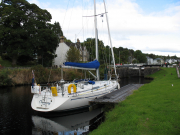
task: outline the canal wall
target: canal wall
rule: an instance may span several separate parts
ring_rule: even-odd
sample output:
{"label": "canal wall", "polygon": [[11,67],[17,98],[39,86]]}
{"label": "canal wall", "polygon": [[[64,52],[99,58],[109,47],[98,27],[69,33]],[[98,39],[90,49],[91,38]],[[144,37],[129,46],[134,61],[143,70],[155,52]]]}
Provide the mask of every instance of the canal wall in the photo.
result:
{"label": "canal wall", "polygon": [[154,73],[160,70],[160,68],[158,67],[146,67],[142,69],[141,67],[141,70],[138,66],[138,68],[132,68],[124,67],[120,67],[122,68],[117,68],[117,74],[119,74],[119,77],[122,78],[133,76],[146,76]]}

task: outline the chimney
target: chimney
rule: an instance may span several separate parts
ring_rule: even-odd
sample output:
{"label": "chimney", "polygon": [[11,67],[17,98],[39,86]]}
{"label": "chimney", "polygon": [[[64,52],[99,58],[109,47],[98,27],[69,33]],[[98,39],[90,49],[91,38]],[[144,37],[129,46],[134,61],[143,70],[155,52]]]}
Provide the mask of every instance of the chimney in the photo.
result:
{"label": "chimney", "polygon": [[80,43],[80,41],[81,40],[77,39],[77,43]]}
{"label": "chimney", "polygon": [[64,41],[64,36],[60,36],[60,43],[63,43]]}

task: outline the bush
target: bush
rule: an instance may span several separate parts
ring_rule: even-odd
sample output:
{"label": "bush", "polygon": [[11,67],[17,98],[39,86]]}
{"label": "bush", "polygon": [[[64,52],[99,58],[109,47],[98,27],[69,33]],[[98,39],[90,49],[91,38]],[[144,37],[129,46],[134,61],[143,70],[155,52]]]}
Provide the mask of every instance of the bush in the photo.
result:
{"label": "bush", "polygon": [[78,71],[80,70],[69,69],[64,71],[65,79],[66,80],[71,81],[75,79],[81,79],[81,78],[83,74],[80,72],[82,70]]}
{"label": "bush", "polygon": [[48,82],[49,72],[49,70],[45,68],[41,65],[36,65],[38,66],[34,66],[30,69],[33,70],[35,75],[35,79],[36,83],[44,83]]}
{"label": "bush", "polygon": [[8,74],[9,76],[9,72],[4,70],[1,70],[0,73],[0,84],[1,88],[3,86],[11,86],[13,83],[12,78],[9,78]]}

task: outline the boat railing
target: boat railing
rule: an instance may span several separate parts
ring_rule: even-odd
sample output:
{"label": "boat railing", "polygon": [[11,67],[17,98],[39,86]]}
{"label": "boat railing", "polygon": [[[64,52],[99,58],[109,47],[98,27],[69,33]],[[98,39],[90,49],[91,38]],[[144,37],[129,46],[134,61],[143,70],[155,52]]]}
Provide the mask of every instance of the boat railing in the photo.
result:
{"label": "boat railing", "polygon": [[46,95],[48,93],[52,96],[54,96],[54,93],[57,97],[58,93],[64,95],[64,92],[68,90],[68,86],[60,87],[62,86],[54,86],[48,87],[50,86],[46,86],[34,85],[36,86],[31,86],[31,93],[35,94],[42,95],[42,93]]}
{"label": "boat railing", "polygon": [[31,93],[36,94],[41,94],[41,86],[31,86]]}

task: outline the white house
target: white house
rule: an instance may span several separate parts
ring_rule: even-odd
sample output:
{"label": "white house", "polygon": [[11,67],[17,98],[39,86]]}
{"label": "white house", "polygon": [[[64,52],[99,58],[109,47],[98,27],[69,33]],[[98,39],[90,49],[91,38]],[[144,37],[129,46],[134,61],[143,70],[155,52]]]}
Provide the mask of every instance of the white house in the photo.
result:
{"label": "white house", "polygon": [[147,64],[150,65],[154,63],[152,58],[151,58],[147,56],[146,55],[147,60]]}
{"label": "white house", "polygon": [[165,62],[171,64],[179,61],[176,61],[178,60],[173,59],[166,59]]}
{"label": "white house", "polygon": [[70,48],[70,46],[75,46],[80,52],[80,57],[81,57],[80,61],[88,61],[89,54],[86,48],[87,47],[82,47],[80,43],[79,39],[77,39],[77,43],[64,42],[64,38],[65,37],[61,36],[59,45],[56,50],[56,55],[58,56],[54,59],[53,64],[54,65],[58,65],[56,66],[62,65],[65,61],[66,63],[66,54],[67,52]]}
{"label": "white house", "polygon": [[155,58],[153,63],[156,64],[164,64],[164,60],[160,58],[156,58],[156,60]]}

